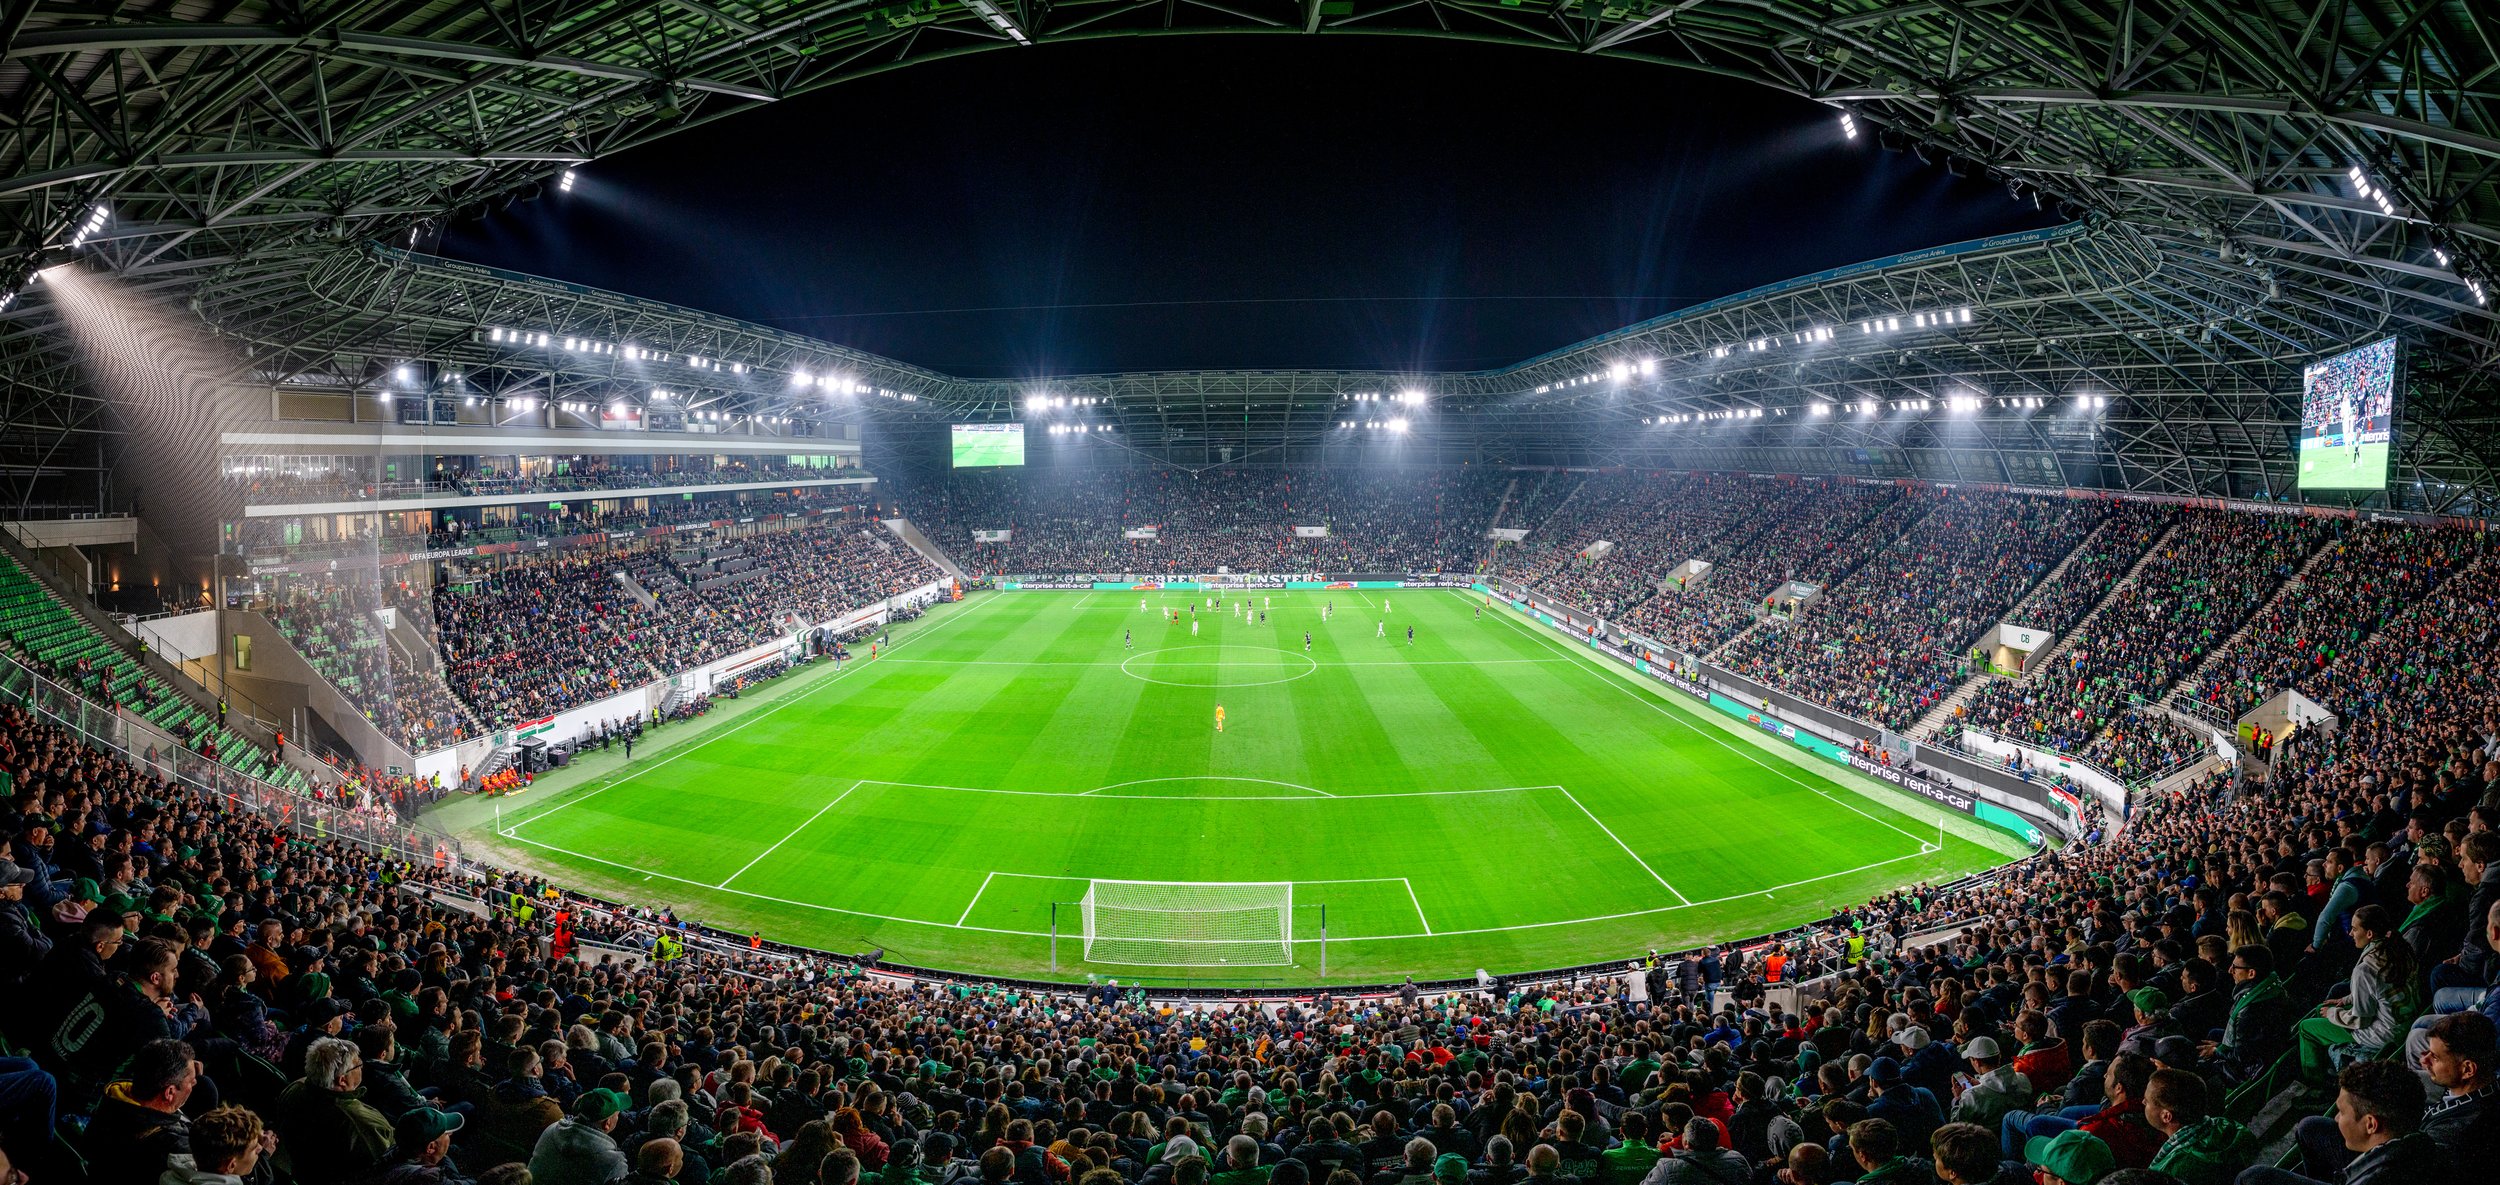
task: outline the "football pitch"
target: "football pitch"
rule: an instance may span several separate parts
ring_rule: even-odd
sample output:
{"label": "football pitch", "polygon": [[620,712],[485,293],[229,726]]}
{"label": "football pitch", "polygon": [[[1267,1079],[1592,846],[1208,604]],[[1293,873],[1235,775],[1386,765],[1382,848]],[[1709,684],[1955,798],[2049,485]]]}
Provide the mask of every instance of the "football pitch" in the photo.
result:
{"label": "football pitch", "polygon": [[[893,962],[950,970],[1051,978],[1055,910],[1057,977],[1278,986],[1319,982],[1323,922],[1328,983],[1368,983],[1562,967],[1781,929],[1903,884],[1949,879],[2020,855],[2019,840],[1896,792],[1660,688],[1542,625],[1465,590],[1344,590],[1229,593],[1235,604],[1209,610],[1203,591],[982,593],[899,628],[881,657],[808,668],[694,723],[663,730],[630,761],[596,752],[514,798],[459,807],[473,847],[615,900],[666,906],[713,926],[831,950],[885,949]],[[1096,880],[1291,883],[1291,959],[1180,966],[1085,960],[1076,903]]]}
{"label": "football pitch", "polygon": [[2298,486],[2304,489],[2382,489],[2387,485],[2391,448],[2387,441],[2364,442],[2358,448],[2303,443],[2299,450]]}

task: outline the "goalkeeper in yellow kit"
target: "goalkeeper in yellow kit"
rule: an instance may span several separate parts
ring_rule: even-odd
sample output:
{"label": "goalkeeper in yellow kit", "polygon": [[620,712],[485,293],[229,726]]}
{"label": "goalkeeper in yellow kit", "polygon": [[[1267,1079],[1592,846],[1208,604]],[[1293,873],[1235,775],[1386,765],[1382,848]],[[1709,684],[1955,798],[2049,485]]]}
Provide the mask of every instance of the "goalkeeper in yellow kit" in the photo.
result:
{"label": "goalkeeper in yellow kit", "polygon": [[1219,704],[1214,710],[1214,727],[1216,732],[1220,733],[1224,731],[1225,719],[1225,709]]}

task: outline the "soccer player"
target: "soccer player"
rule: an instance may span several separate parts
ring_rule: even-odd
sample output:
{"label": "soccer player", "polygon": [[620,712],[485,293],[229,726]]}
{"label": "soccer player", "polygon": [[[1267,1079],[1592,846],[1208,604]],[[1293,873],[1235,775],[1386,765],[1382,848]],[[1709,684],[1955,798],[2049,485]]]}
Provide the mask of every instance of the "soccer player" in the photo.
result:
{"label": "soccer player", "polygon": [[1411,647],[1414,643],[1414,627],[1410,624],[1406,629],[1407,640]]}
{"label": "soccer player", "polygon": [[1263,597],[1262,609],[1272,608],[1272,596]]}
{"label": "soccer player", "polygon": [[1310,632],[1306,630],[1304,639],[1306,654],[1312,649],[1312,636]]}
{"label": "soccer player", "polygon": [[1481,621],[1482,606],[1475,607],[1475,620]]}
{"label": "soccer player", "polygon": [[1199,636],[1199,623],[1194,617],[1190,623],[1192,637]]}
{"label": "soccer player", "polygon": [[1376,623],[1376,637],[1385,638],[1385,620]]}
{"label": "soccer player", "polygon": [[1388,597],[1384,595],[1382,608],[1384,615],[1390,611],[1390,602]]}
{"label": "soccer player", "polygon": [[1148,600],[1145,598],[1141,598],[1140,605],[1140,613],[1148,611]]}
{"label": "soccer player", "polygon": [[1225,709],[1220,705],[1216,705],[1214,712],[1215,731],[1219,733],[1224,732],[1225,716]]}
{"label": "soccer player", "polygon": [[1124,642],[1124,649],[1133,649],[1133,642],[1130,631],[1124,629],[1123,644]]}

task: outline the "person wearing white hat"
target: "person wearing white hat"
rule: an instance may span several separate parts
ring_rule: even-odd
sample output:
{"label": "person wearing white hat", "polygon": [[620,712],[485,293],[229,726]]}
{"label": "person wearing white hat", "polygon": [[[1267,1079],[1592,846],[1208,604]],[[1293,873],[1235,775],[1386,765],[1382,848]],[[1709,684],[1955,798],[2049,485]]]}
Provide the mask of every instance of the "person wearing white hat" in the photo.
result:
{"label": "person wearing white hat", "polygon": [[2027,1077],[2016,1070],[2004,1059],[1994,1038],[1983,1035],[1969,1041],[1962,1051],[1970,1072],[1956,1077],[1958,1093],[1951,1114],[1952,1122],[1977,1124],[1990,1131],[1997,1131],[2006,1112],[2031,1109],[2037,1092]]}

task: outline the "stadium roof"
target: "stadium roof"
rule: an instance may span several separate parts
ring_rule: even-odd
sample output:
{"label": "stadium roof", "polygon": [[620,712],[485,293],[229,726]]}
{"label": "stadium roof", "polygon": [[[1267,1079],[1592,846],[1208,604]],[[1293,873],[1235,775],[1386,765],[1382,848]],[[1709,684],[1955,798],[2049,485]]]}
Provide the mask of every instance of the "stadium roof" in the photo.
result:
{"label": "stadium roof", "polygon": [[[1260,371],[1096,376],[1051,385],[1112,399],[1130,439],[1267,449],[1344,422],[1324,409],[1354,391],[1429,389],[1436,431],[1471,427],[1476,456],[1892,473],[2223,494],[2284,492],[2298,365],[2332,349],[2393,333],[2416,343],[2398,476],[2425,484],[2414,506],[2482,511],[2500,489],[2490,289],[2500,284],[2500,129],[2489,84],[2500,67],[2489,9],[2468,3],[1922,3],[1770,0],[1517,4],[1496,0],[922,1],[900,4],[619,0],[566,5],[139,3],[104,8],[17,0],[0,9],[5,292],[26,291],[0,319],[0,478],[60,467],[62,436],[110,431],[32,272],[71,249],[133,288],[181,298],[255,351],[238,379],[298,382],[401,356],[524,370],[474,331],[507,320],[543,330],[673,339],[748,333],[762,363],[808,355],[927,388],[889,411],[945,417],[1000,413],[1021,394],[649,302],[427,262],[367,245],[425,243],[447,219],[550,183],[565,167],[853,77],[945,56],[1079,39],[1206,32],[1450,37],[1656,62],[1823,100],[1866,134],[2071,212],[2076,227],[1844,269],[1716,302],[1497,372],[1443,376]],[[2031,413],[1778,424],[1821,403],[2072,398],[2111,398],[2098,428]],[[786,391],[723,385],[719,396],[761,406]],[[1889,336],[1848,333],[1877,315],[1912,318]],[[538,363],[561,383],[601,381],[596,371]]]}

